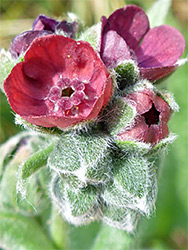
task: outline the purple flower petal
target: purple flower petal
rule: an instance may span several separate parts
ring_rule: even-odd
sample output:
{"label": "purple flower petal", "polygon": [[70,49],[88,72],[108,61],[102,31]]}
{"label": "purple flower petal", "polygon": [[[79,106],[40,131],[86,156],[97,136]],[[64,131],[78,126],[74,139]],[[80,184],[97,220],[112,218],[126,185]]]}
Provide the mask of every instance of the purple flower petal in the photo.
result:
{"label": "purple flower petal", "polygon": [[19,55],[27,50],[34,39],[38,37],[45,36],[53,33],[49,31],[27,31],[20,34],[14,38],[9,48],[9,50],[12,56],[14,57],[18,57]]}
{"label": "purple flower petal", "polygon": [[55,20],[44,15],[39,15],[35,20],[33,23],[32,30],[48,30],[54,32],[55,32],[55,28],[59,23],[59,22]]}
{"label": "purple flower petal", "polygon": [[103,61],[107,68],[114,68],[124,61],[131,58],[130,52],[128,47],[126,43],[122,37],[118,35],[115,31],[109,31],[103,35],[103,42],[101,52],[101,56]]}
{"label": "purple flower petal", "polygon": [[177,65],[173,66],[161,67],[151,67],[146,68],[140,67],[140,72],[142,77],[147,79],[152,82],[164,77],[168,75],[174,71],[177,67]]}
{"label": "purple flower petal", "polygon": [[137,6],[133,5],[129,5],[129,6],[119,9],[112,13],[108,19],[102,18],[101,21],[102,21],[103,35],[109,31],[109,30],[113,30],[117,32],[121,37],[123,37],[130,49],[136,49],[139,44],[139,43],[149,29],[149,22],[147,17],[145,13],[142,9]]}
{"label": "purple flower petal", "polygon": [[141,45],[137,48],[135,52],[137,57],[138,62],[140,67],[145,68],[150,68],[174,66],[174,65],[181,56],[183,53],[185,46],[185,42],[184,38],[179,31],[172,27],[167,25],[161,25],[161,26],[151,29],[146,35]]}
{"label": "purple flower petal", "polygon": [[67,37],[74,38],[76,33],[78,30],[78,23],[76,22],[71,22],[73,23],[68,22],[65,20],[61,22],[56,26],[57,31],[58,30],[63,30]]}

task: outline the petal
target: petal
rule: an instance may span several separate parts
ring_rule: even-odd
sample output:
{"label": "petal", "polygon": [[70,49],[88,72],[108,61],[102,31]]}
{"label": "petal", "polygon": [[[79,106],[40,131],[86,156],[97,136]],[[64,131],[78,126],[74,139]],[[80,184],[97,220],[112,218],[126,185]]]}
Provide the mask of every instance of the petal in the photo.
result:
{"label": "petal", "polygon": [[35,20],[33,23],[32,30],[48,30],[54,32],[55,32],[55,28],[59,23],[59,22],[55,20],[44,15],[39,15]]}
{"label": "petal", "polygon": [[145,68],[154,68],[159,67],[157,68],[173,66],[181,56],[183,53],[185,46],[185,42],[184,38],[178,30],[170,26],[166,25],[161,25],[161,26],[151,29],[146,35],[140,47],[135,51],[139,65],[140,67]]}
{"label": "petal", "polygon": [[158,67],[149,67],[147,68],[139,67],[140,71],[140,73],[142,77],[143,78],[147,79],[152,82],[156,81],[168,75],[174,71],[175,71],[178,66],[176,65],[172,66]]}
{"label": "petal", "polygon": [[33,116],[36,115],[42,115],[46,114],[47,110],[47,109],[46,105],[44,101],[39,99],[39,97],[41,93],[37,92],[36,89],[31,86],[31,88],[25,90],[25,85],[32,85],[30,81],[29,83],[22,72],[23,66],[23,62],[18,64],[13,68],[13,69],[11,73],[6,80],[5,79],[4,86],[5,92],[8,98],[10,105],[15,112],[22,116],[28,115],[29,114]]}
{"label": "petal", "polygon": [[139,44],[139,43],[149,29],[149,22],[147,17],[145,13],[142,9],[137,6],[133,5],[129,5],[122,8],[121,8],[112,13],[108,20],[102,19],[100,20],[104,23],[102,24],[103,28],[103,35],[110,30],[114,30],[115,31],[122,37],[123,37],[129,47],[134,50]]}
{"label": "petal", "polygon": [[167,102],[165,101],[160,97],[156,95],[153,99],[154,104],[156,109],[157,109],[158,112],[160,112],[160,117],[159,115],[160,122],[168,122],[169,119],[171,114],[170,109],[170,108]]}
{"label": "petal", "polygon": [[107,68],[114,68],[118,66],[118,65],[122,63],[126,60],[131,59],[131,57],[129,49],[126,43],[123,38],[116,33],[116,31],[109,31],[103,35],[103,43],[101,49],[101,57],[103,61]]}
{"label": "petal", "polygon": [[161,140],[168,136],[169,132],[168,127],[166,123],[167,122],[162,122],[159,127],[159,125],[154,125],[156,124],[151,125],[148,129],[148,137],[147,142],[151,142],[149,143],[155,144]]}
{"label": "petal", "polygon": [[128,94],[124,99],[131,104],[136,107],[136,109],[139,115],[141,115],[147,112],[151,109],[152,105],[152,101],[151,98],[147,92],[146,93],[142,92],[133,92],[135,93]]}
{"label": "petal", "polygon": [[142,141],[146,142],[148,139],[148,127],[146,123],[145,124],[145,119],[143,117],[139,117],[134,126],[131,128],[122,133],[117,135],[118,140],[128,141],[131,140],[135,140]]}
{"label": "petal", "polygon": [[25,52],[29,47],[35,38],[45,36],[53,33],[49,31],[27,31],[20,34],[14,38],[9,48],[9,50],[12,56],[14,57],[18,57],[20,54]]}

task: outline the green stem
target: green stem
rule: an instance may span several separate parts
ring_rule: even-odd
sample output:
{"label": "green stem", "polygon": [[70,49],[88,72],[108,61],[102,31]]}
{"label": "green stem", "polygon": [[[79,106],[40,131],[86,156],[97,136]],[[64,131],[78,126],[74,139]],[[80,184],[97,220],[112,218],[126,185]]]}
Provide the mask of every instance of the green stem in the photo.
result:
{"label": "green stem", "polygon": [[22,171],[22,179],[26,179],[41,168],[42,167],[47,164],[47,160],[49,155],[52,151],[54,148],[55,143],[53,143],[46,147],[46,148],[39,151],[35,153],[27,160],[26,161],[23,166]]}

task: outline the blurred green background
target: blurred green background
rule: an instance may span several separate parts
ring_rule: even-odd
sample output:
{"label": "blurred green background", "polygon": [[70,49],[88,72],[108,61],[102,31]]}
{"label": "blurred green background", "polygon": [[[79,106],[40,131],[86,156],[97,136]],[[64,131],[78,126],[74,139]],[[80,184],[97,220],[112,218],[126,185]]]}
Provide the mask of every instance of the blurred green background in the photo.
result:
{"label": "blurred green background", "polygon": [[[159,181],[159,190],[156,213],[154,217],[149,220],[143,218],[139,225],[136,234],[137,249],[188,249],[188,241],[187,237],[188,229],[188,67],[186,63],[159,86],[164,87],[174,94],[176,100],[180,107],[180,111],[173,116],[169,124],[170,130],[178,135],[178,138],[170,148],[162,169]],[[126,4],[136,4],[142,7],[145,11],[152,6],[154,0],[125,0],[64,0],[1,0],[0,46],[2,48],[8,49],[10,43],[13,37],[22,32],[31,28],[33,20],[40,14],[44,14],[56,18],[60,20],[64,17],[66,12],[75,12],[85,23],[87,27],[99,21],[102,15],[108,16],[116,9],[122,7]],[[180,30],[188,42],[188,0],[174,0],[171,7],[165,23],[173,26]],[[0,144],[22,129],[14,125],[14,117],[3,93],[0,93],[0,110],[1,114],[0,129]],[[74,231],[75,238],[79,237],[85,241],[90,238],[95,237],[99,228],[99,224],[97,224]],[[107,228],[112,235],[111,245],[105,249],[123,249],[116,244],[118,241],[118,237],[122,237],[121,232],[117,232],[113,240],[113,229]],[[98,249],[104,249],[104,245],[98,244]],[[183,56],[187,56],[187,47]],[[103,241],[108,240],[103,234]],[[89,243],[85,245],[90,250]],[[76,250],[80,246],[75,246]]]}

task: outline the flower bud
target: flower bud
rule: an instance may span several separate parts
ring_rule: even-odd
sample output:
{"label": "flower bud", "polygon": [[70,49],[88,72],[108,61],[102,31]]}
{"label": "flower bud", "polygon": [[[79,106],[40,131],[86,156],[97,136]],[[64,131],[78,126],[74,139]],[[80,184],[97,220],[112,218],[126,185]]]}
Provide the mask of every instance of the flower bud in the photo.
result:
{"label": "flower bud", "polygon": [[123,97],[123,99],[127,104],[132,106],[136,108],[137,114],[134,119],[134,123],[133,126],[123,128],[122,131],[117,134],[117,139],[123,141],[136,141],[148,143],[155,144],[161,140],[168,136],[169,132],[168,128],[167,123],[170,117],[171,111],[170,113],[170,108],[167,102],[165,101],[159,96],[149,89],[145,88],[143,90],[131,93]]}

